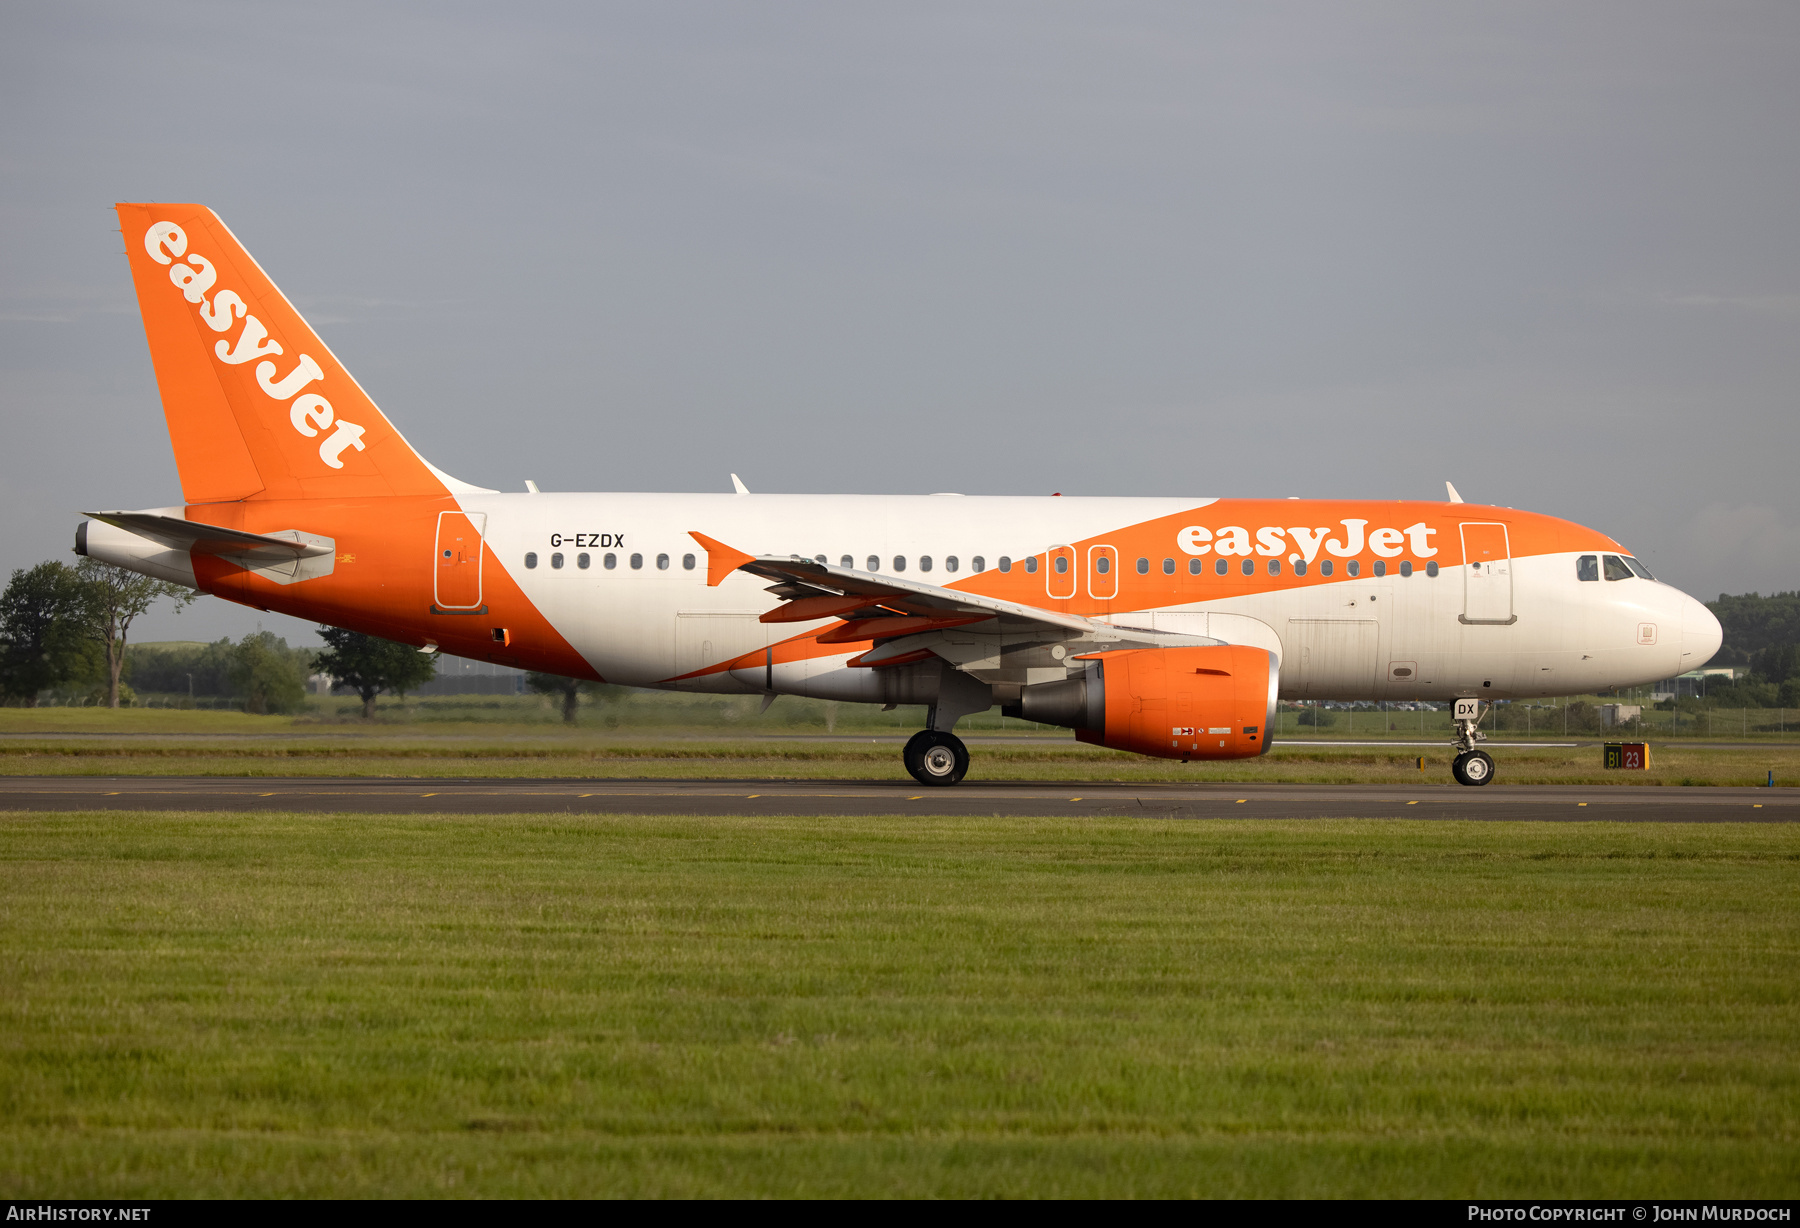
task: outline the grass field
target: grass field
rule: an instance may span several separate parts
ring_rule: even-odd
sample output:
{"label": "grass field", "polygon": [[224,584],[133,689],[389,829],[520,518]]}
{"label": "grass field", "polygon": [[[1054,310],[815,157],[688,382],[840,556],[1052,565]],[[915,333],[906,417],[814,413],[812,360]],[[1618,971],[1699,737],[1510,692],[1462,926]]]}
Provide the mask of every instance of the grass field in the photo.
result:
{"label": "grass field", "polygon": [[1790,1197],[1800,1196],[1800,829],[1774,825],[1292,823],[899,819],[429,818],[102,814],[0,818],[0,1188],[7,1197],[247,1195],[1262,1195]]}

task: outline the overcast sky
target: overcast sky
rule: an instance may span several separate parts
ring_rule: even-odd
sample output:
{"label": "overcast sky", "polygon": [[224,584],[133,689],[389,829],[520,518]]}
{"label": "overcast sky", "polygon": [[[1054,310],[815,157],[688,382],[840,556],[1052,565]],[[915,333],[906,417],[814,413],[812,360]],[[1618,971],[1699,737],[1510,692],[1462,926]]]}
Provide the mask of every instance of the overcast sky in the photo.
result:
{"label": "overcast sky", "polygon": [[[1442,498],[1446,477],[1468,498],[1562,515],[1616,535],[1671,581],[1697,594],[1800,588],[1800,4],[1199,4],[494,4],[13,3],[0,11],[0,488],[0,570],[66,556],[81,509],[179,503],[177,479],[111,203],[193,199],[217,210],[414,444],[451,474],[508,490],[726,490],[734,470],[755,490]],[[146,619],[144,638],[210,638],[266,625],[305,640],[306,625],[206,598],[187,614]]]}

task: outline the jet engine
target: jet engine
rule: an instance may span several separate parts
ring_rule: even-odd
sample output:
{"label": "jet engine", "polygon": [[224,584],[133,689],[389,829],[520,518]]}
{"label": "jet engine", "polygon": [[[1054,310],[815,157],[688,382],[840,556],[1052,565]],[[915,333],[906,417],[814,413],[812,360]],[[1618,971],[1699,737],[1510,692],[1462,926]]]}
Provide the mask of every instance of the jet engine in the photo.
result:
{"label": "jet engine", "polygon": [[1152,756],[1181,759],[1231,759],[1257,756],[1267,751],[1278,694],[1279,662],[1274,653],[1242,644],[1113,651],[1081,658],[1082,672],[1063,681],[1023,687],[1016,704],[1005,705],[1007,715],[1074,728],[1081,741]]}

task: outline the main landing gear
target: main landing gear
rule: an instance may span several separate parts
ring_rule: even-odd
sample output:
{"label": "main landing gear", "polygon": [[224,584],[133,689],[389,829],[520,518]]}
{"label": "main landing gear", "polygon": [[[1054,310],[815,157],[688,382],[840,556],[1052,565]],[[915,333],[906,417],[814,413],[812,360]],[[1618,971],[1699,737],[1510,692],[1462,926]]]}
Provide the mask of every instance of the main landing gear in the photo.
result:
{"label": "main landing gear", "polygon": [[1486,739],[1486,735],[1477,728],[1482,715],[1480,699],[1457,699],[1454,704],[1453,722],[1458,734],[1453,744],[1459,751],[1452,764],[1452,774],[1457,783],[1466,786],[1480,786],[1488,784],[1493,778],[1495,771],[1494,761],[1486,752],[1476,748],[1476,743]]}
{"label": "main landing gear", "polygon": [[966,745],[952,733],[927,729],[914,734],[904,748],[903,757],[907,770],[919,783],[929,786],[951,786],[962,780],[968,769],[970,760]]}

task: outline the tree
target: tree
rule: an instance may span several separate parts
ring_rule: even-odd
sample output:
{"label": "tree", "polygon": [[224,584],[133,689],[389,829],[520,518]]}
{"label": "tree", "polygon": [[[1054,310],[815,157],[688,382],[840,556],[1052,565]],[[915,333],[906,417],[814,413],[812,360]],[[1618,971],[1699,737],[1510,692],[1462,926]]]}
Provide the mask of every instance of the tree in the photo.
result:
{"label": "tree", "polygon": [[576,724],[580,697],[584,691],[602,699],[612,699],[623,693],[623,689],[615,686],[546,673],[529,672],[526,680],[528,688],[538,693],[561,697],[563,721]]}
{"label": "tree", "polygon": [[173,599],[178,612],[198,596],[197,592],[181,585],[152,578],[88,557],[75,568],[81,582],[86,618],[91,634],[99,640],[105,656],[108,707],[119,708],[119,689],[128,633],[132,622],[160,598]]}
{"label": "tree", "polygon": [[235,690],[245,698],[247,711],[254,714],[284,713],[299,710],[304,703],[306,674],[313,657],[304,650],[290,649],[284,640],[267,631],[259,631],[244,637],[234,650],[229,672]]}
{"label": "tree", "polygon": [[76,570],[58,561],[47,561],[33,568],[16,570],[0,599],[0,694],[35,708],[39,691],[71,679],[84,679],[98,672],[84,586]]}
{"label": "tree", "polygon": [[340,628],[321,627],[318,632],[329,648],[314,661],[315,668],[332,677],[332,690],[347,689],[357,692],[363,701],[363,718],[374,718],[376,696],[384,690],[402,694],[436,677],[435,657],[407,645]]}

